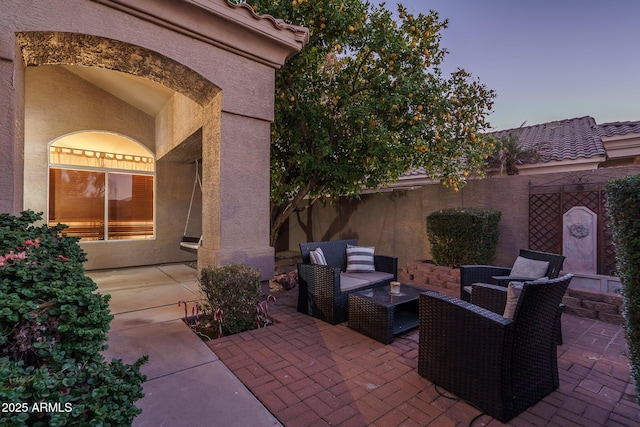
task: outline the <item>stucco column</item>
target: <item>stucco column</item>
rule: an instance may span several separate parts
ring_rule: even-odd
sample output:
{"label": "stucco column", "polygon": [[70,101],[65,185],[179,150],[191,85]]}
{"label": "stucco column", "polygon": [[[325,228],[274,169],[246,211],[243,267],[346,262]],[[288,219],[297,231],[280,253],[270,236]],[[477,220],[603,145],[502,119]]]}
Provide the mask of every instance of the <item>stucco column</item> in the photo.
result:
{"label": "stucco column", "polygon": [[[203,245],[198,254],[198,268],[208,265],[224,265],[234,263],[246,264],[261,270],[263,281],[273,277],[274,267],[274,250],[269,244],[269,197],[270,185],[269,172],[270,122],[225,112],[218,113],[220,120],[219,125],[209,119],[215,117],[214,112],[206,110],[203,131],[203,184],[204,188],[203,215]],[[218,137],[218,145],[210,143]]]}
{"label": "stucco column", "polygon": [[198,251],[198,270],[208,266],[220,266],[218,254],[220,247],[220,149],[221,125],[220,121],[222,96],[219,95],[209,104],[204,107],[202,129],[202,227],[203,239],[202,244]]}
{"label": "stucco column", "polygon": [[8,32],[1,32],[0,37],[0,99],[2,99],[2,113],[0,113],[0,154],[0,212],[18,214],[23,208],[24,146],[24,67],[12,34]]}

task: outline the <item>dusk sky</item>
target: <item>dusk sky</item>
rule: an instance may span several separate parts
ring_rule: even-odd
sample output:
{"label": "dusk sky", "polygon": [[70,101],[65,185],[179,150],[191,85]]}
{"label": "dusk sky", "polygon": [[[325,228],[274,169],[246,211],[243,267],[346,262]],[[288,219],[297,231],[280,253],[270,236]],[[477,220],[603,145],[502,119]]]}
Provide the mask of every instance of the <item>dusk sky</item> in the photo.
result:
{"label": "dusk sky", "polygon": [[[499,130],[519,127],[524,121],[528,125],[590,115],[599,123],[622,121],[640,121],[640,1],[632,0],[400,0],[410,12],[417,13],[433,9],[440,13],[440,19],[449,18],[449,27],[443,31],[442,45],[451,53],[445,59],[443,70],[451,72],[460,66],[497,93],[493,113],[488,117],[493,129]],[[386,7],[396,12],[398,1],[386,1]]]}

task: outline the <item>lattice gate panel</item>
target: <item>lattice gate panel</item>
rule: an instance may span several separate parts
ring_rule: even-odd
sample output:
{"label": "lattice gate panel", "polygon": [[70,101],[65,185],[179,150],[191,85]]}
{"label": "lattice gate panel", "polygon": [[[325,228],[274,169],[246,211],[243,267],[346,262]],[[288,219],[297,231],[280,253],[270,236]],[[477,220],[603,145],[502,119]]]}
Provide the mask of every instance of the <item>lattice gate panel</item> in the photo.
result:
{"label": "lattice gate panel", "polygon": [[529,248],[533,250],[556,253],[561,253],[562,226],[561,217],[561,199],[559,193],[550,193],[548,194],[530,194],[529,199]]}
{"label": "lattice gate panel", "polygon": [[592,211],[597,215],[600,215],[600,192],[596,191],[591,191],[587,192],[563,192],[563,210],[562,215],[563,215],[572,208],[578,206],[582,206],[586,207]]}
{"label": "lattice gate panel", "polygon": [[547,189],[548,193],[529,193],[529,249],[562,254],[562,225],[563,215],[572,208],[576,206],[585,206],[598,216],[598,274],[614,275],[616,270],[615,248],[613,242],[610,221],[606,213],[606,194],[602,184],[591,184],[577,191],[576,186],[568,186],[572,191],[566,191],[565,187],[555,187]]}

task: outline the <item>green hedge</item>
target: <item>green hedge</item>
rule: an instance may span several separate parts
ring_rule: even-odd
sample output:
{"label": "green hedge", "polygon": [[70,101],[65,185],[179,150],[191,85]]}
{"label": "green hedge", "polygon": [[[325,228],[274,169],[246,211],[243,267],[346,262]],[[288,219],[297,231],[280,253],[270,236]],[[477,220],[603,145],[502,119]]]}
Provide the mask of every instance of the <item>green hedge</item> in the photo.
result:
{"label": "green hedge", "polygon": [[625,330],[630,351],[632,372],[636,386],[636,391],[640,396],[640,175],[637,175],[611,181],[606,184],[607,208],[610,217],[616,251],[617,265],[618,274],[621,280],[624,303]]}
{"label": "green hedge", "polygon": [[427,216],[427,233],[431,247],[432,258],[437,264],[452,267],[458,267],[465,264],[490,264],[494,258],[499,236],[498,226],[502,212],[490,209],[468,208],[456,208],[437,211]]}
{"label": "green hedge", "polygon": [[97,286],[84,272],[83,262],[86,258],[76,238],[62,235],[63,226],[50,227],[31,225],[41,220],[42,215],[26,210],[20,217],[0,213],[0,402],[14,405],[13,410],[0,414],[0,425],[23,426],[123,426],[130,425],[140,410],[134,406],[135,401],[143,396],[142,383],[145,378],[138,369],[147,358],[141,358],[133,365],[126,365],[117,359],[107,363],[101,353],[104,349],[110,322],[113,317],[109,312],[108,297],[96,292]]}
{"label": "green hedge", "polygon": [[206,298],[205,303],[205,311],[211,315],[219,309],[223,311],[222,331],[224,335],[234,334],[248,330],[256,326],[256,305],[260,298],[260,270],[241,264],[233,264],[228,266],[202,268],[200,278],[200,287]]}

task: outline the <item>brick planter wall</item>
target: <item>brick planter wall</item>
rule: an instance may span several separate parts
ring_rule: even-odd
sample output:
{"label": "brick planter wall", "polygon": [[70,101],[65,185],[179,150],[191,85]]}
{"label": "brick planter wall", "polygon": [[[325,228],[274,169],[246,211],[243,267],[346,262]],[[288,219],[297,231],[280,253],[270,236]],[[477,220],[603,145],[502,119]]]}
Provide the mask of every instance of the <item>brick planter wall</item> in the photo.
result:
{"label": "brick planter wall", "polygon": [[[582,317],[601,320],[608,323],[623,324],[624,320],[622,313],[623,300],[620,294],[614,293],[603,293],[575,288],[569,288],[563,299],[563,303],[566,305],[565,312]],[[460,276],[459,270],[422,261],[410,261],[397,273],[400,282],[424,285],[436,288],[441,288],[453,291],[459,291]]]}
{"label": "brick planter wall", "polygon": [[584,317],[622,325],[625,322],[622,314],[623,306],[623,300],[621,295],[616,293],[603,293],[576,288],[569,288],[563,299],[564,304],[566,305],[565,312]]}
{"label": "brick planter wall", "polygon": [[398,281],[406,283],[412,284],[426,285],[437,288],[443,288],[451,290],[459,291],[460,275],[459,270],[422,261],[412,261],[407,263],[405,267],[398,272]]}

